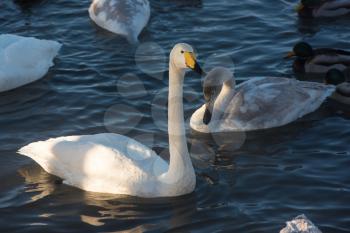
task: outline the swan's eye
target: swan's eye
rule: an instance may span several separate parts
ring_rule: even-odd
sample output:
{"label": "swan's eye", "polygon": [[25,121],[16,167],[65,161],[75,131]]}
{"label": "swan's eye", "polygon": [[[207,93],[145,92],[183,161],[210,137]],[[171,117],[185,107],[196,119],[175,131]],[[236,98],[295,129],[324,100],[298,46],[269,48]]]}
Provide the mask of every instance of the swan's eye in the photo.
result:
{"label": "swan's eye", "polygon": [[184,52],[185,51],[181,50],[181,53],[184,54]]}

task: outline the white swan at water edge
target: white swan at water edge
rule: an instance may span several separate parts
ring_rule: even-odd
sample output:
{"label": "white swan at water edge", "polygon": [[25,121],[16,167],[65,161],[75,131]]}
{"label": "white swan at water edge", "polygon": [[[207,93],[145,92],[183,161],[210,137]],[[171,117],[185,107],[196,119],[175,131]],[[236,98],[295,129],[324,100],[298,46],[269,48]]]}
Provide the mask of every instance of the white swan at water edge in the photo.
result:
{"label": "white swan at water edge", "polygon": [[190,121],[191,128],[202,133],[208,133],[238,131],[246,131],[264,129],[281,126],[285,125],[305,115],[314,111],[321,105],[324,100],[334,92],[335,88],[333,85],[327,85],[319,83],[299,81],[294,79],[269,77],[259,78],[253,78],[240,84],[235,89],[235,81],[232,72],[224,68],[216,68],[207,74],[204,81],[204,95],[206,103],[193,114]]}
{"label": "white swan at water edge", "polygon": [[293,219],[293,220],[286,222],[286,227],[281,230],[280,233],[323,233],[303,214],[302,214]]}
{"label": "white swan at water edge", "polygon": [[130,138],[121,135],[108,133],[93,135],[60,137],[32,143],[20,149],[19,153],[33,159],[47,172],[62,178],[65,183],[88,191],[129,195],[149,198],[177,196],[190,193],[195,189],[196,178],[187,147],[183,111],[183,84],[186,71],[190,68],[200,73],[200,69],[196,62],[192,47],[186,44],[177,44],[171,52],[169,66],[168,126],[170,159],[169,164],[157,155],[154,151]]}
{"label": "white swan at water edge", "polygon": [[2,34],[0,37],[0,92],[8,91],[35,81],[43,77],[47,73],[49,68],[53,65],[53,59],[58,53],[61,47],[61,44],[57,42],[48,40],[41,40],[30,37],[25,37],[8,34]]}
{"label": "white swan at water edge", "polygon": [[99,26],[107,30],[117,34],[125,36],[129,42],[133,44],[138,43],[138,37],[141,32],[148,22],[150,17],[150,5],[148,0],[94,0],[90,6],[89,11],[90,18]]}

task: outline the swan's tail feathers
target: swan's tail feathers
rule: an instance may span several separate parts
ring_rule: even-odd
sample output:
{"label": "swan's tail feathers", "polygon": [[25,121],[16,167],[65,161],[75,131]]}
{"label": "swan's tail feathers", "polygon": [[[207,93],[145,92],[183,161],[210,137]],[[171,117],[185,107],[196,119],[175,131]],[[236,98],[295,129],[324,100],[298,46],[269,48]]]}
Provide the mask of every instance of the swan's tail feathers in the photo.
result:
{"label": "swan's tail feathers", "polygon": [[61,48],[62,48],[62,44],[58,42],[54,41],[50,41],[48,40],[46,41],[49,52],[49,55],[51,62],[50,66],[53,66],[54,65],[53,60],[58,54]]}
{"label": "swan's tail feathers", "polygon": [[38,154],[37,151],[38,153],[38,144],[41,142],[35,142],[30,144],[29,144],[21,148],[17,151],[17,153],[34,159]]}
{"label": "swan's tail feathers", "polygon": [[54,58],[56,56],[57,56],[58,53],[62,47],[62,44],[56,41],[51,41],[51,42],[53,53]]}
{"label": "swan's tail feathers", "polygon": [[137,35],[134,33],[129,33],[126,37],[127,41],[132,45],[137,45],[139,44],[138,35]]}
{"label": "swan's tail feathers", "polygon": [[313,112],[317,110],[324,102],[327,98],[333,94],[335,90],[335,86],[331,85],[327,85],[321,84],[320,85],[315,87],[316,91],[314,91],[315,98],[314,99],[310,105],[310,111],[308,112]]}
{"label": "swan's tail feathers", "polygon": [[322,83],[310,82],[302,81],[304,82],[299,81],[299,82],[302,86],[309,94],[314,95],[319,97],[317,99],[322,103],[325,99],[333,94],[336,88],[334,85],[327,85]]}
{"label": "swan's tail feathers", "polygon": [[324,88],[323,95],[321,95],[321,104],[324,101],[335,92],[336,88],[334,85],[325,85]]}
{"label": "swan's tail feathers", "polygon": [[324,102],[327,98],[333,94],[335,90],[335,86],[331,85],[326,85],[322,83],[311,82],[305,81],[297,81],[298,83],[298,88],[296,89],[302,89],[303,96],[305,94],[309,95],[301,105],[299,110],[298,111],[298,118],[300,118],[309,113],[311,113],[317,110]]}
{"label": "swan's tail feathers", "polygon": [[53,173],[54,164],[52,160],[53,159],[52,154],[48,151],[48,147],[45,142],[46,141],[37,141],[39,142],[34,142],[27,145],[21,148],[17,151],[17,153],[28,157],[32,159],[42,167],[45,171],[49,173]]}

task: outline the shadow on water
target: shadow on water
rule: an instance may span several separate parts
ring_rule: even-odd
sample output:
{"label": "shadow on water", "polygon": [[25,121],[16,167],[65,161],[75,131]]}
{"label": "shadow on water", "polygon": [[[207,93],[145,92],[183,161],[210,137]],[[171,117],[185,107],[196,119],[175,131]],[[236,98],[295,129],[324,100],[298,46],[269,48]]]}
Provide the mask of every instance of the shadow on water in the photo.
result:
{"label": "shadow on water", "polygon": [[320,18],[314,19],[316,18],[310,18],[298,17],[297,22],[297,27],[299,32],[305,36],[310,37],[314,36],[322,30],[322,28],[327,27],[333,27],[335,24],[340,25],[344,24],[348,24],[350,17],[349,15],[345,15],[345,16],[333,18]]}
{"label": "shadow on water", "polygon": [[313,19],[309,18],[302,18],[298,17],[300,18],[297,21],[297,26],[300,33],[305,35],[312,36],[316,34],[320,30],[320,26],[319,22]]}
{"label": "shadow on water", "polygon": [[33,7],[36,7],[44,4],[48,0],[13,0],[14,3],[19,6],[22,12],[25,13],[30,14]]}
{"label": "shadow on water", "polygon": [[[171,5],[181,8],[202,8],[203,4],[202,0],[166,0],[162,2],[162,4],[164,3],[171,7]],[[155,1],[151,1],[152,6],[154,3],[156,6],[157,2]]]}
{"label": "shadow on water", "polygon": [[[126,230],[132,232],[136,231],[155,230],[162,231],[173,228],[190,224],[194,215],[197,211],[198,196],[194,193],[182,197],[170,198],[160,198],[146,199],[134,197],[99,193],[87,192],[68,186],[56,182],[58,178],[47,173],[37,164],[32,164],[20,168],[18,172],[25,180],[24,194],[27,200],[24,205],[28,205],[33,207],[47,203],[49,194],[51,206],[43,207],[42,212],[47,214],[38,214],[38,222],[45,218],[48,222],[55,215],[59,216],[61,211],[75,212],[72,221],[77,221],[74,225],[80,229],[91,227],[99,227],[105,231]],[[55,214],[50,214],[50,208],[55,208],[56,205]],[[156,219],[161,220],[162,224],[154,224]]]}
{"label": "shadow on water", "polygon": [[152,14],[151,19],[151,20],[160,16],[157,14],[162,14],[171,12],[175,10],[184,10],[190,12],[192,11],[190,10],[200,9],[204,6],[202,0],[167,0],[162,2],[156,1],[150,1],[152,10],[154,10],[156,14]]}
{"label": "shadow on water", "polygon": [[51,194],[55,191],[56,185],[58,182],[59,178],[57,178],[44,171],[39,165],[35,164],[30,164],[32,165],[27,165],[22,167],[17,171],[20,176],[24,178],[26,184],[24,188],[26,192],[31,194],[30,201],[28,202],[34,202],[43,198]]}
{"label": "shadow on water", "polygon": [[10,111],[14,111],[18,110],[18,106],[22,106],[26,103],[32,103],[45,97],[46,95],[53,94],[50,85],[50,81],[53,77],[52,73],[50,72],[39,80],[24,86],[19,89],[16,89],[0,93],[0,113],[5,113]]}

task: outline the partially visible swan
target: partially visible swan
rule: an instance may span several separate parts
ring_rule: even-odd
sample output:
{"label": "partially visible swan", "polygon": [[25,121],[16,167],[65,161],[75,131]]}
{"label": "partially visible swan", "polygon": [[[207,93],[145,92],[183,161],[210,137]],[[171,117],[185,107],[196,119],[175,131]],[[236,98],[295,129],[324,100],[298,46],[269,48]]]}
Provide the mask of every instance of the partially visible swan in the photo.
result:
{"label": "partially visible swan", "polygon": [[299,42],[293,47],[293,51],[289,52],[284,58],[289,58],[296,57],[296,58],[293,64],[293,68],[296,73],[306,73],[325,74],[331,69],[335,68],[342,71],[346,69],[350,68],[350,52],[344,50],[329,48],[321,48],[313,49],[311,45],[305,42]]}
{"label": "partially visible swan", "polygon": [[301,17],[319,18],[320,17],[337,17],[345,15],[350,13],[350,0],[301,0],[299,5],[298,5],[296,10]]}
{"label": "partially visible swan", "polygon": [[302,214],[293,219],[293,220],[286,222],[286,227],[281,230],[280,233],[323,233],[303,214]]}
{"label": "partially visible swan", "polygon": [[20,149],[18,153],[28,156],[42,166],[44,170],[62,178],[65,184],[71,185],[88,191],[130,195],[148,198],[177,196],[190,193],[195,189],[196,177],[188,151],[185,132],[183,106],[183,85],[185,73],[189,68],[200,71],[199,67],[196,62],[193,48],[186,44],[177,44],[171,52],[169,66],[168,126],[170,158],[169,164],[157,155],[154,151],[132,139],[121,135],[108,133],[93,135],[60,137],[32,143]]}
{"label": "partially visible swan", "polygon": [[61,47],[61,44],[57,42],[48,40],[41,40],[30,37],[25,37],[8,34],[2,34],[0,37],[0,92],[7,91],[35,81],[43,77],[47,73],[49,68],[53,65],[53,59],[58,53]]}
{"label": "partially visible swan", "polygon": [[147,25],[150,17],[150,5],[148,0],[93,0],[93,1],[89,9],[89,14],[91,19],[99,26],[111,32],[125,36],[129,42],[133,44],[138,43],[138,37],[143,28]]}
{"label": "partially visible swan", "polygon": [[333,85],[328,85],[311,82],[304,82],[293,79],[269,77],[261,78],[253,78],[240,84],[235,89],[235,82],[232,73],[227,69],[218,67],[214,69],[206,75],[204,82],[204,96],[206,103],[193,114],[190,121],[191,128],[197,131],[204,133],[239,131],[246,131],[264,129],[281,126],[285,125],[317,109],[327,97],[333,93],[335,88]]}

